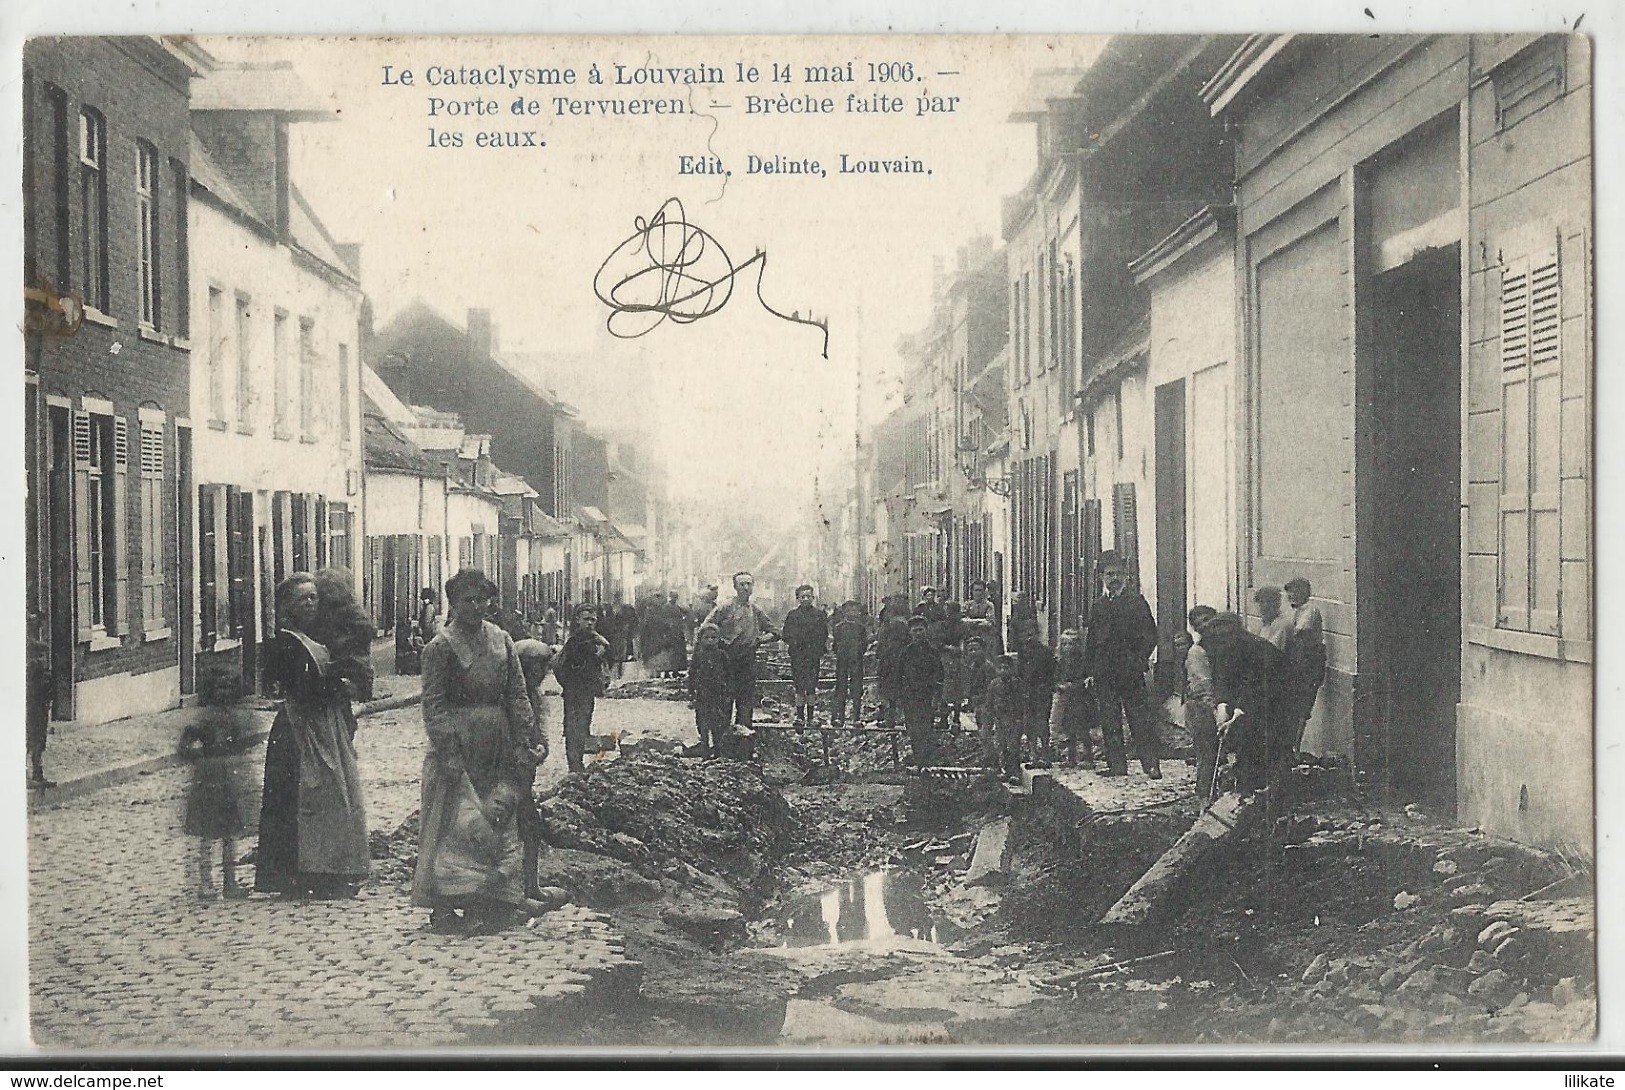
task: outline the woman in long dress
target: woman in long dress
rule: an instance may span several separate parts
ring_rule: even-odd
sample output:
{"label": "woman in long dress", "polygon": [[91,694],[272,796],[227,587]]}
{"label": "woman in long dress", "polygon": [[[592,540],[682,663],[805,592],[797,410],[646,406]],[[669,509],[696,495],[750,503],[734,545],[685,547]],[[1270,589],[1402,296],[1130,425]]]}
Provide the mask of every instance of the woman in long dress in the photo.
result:
{"label": "woman in long dress", "polygon": [[256,890],[292,897],[338,898],[352,895],[369,870],[368,842],[362,792],[353,740],[355,721],[351,714],[349,689],[338,675],[327,648],[310,634],[317,629],[318,593],[314,576],[296,572],[276,587],[278,634],[265,650],[265,676],[280,692],[283,700],[268,738],[255,876]]}
{"label": "woman in long dress", "polygon": [[432,909],[431,927],[444,932],[492,931],[512,921],[527,905],[515,798],[528,791],[541,751],[532,736],[532,719],[523,670],[511,636],[484,618],[497,589],[481,571],[463,569],[446,583],[450,620],[423,652],[423,715],[429,746],[424,758],[420,818],[420,846],[413,886],[413,904]]}

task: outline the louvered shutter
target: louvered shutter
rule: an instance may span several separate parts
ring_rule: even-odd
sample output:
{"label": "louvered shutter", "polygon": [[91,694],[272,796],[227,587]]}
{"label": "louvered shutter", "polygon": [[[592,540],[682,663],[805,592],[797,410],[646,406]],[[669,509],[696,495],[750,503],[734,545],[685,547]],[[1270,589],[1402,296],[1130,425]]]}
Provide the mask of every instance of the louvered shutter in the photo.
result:
{"label": "louvered shutter", "polygon": [[1561,396],[1560,349],[1561,281],[1557,251],[1549,250],[1537,258],[1520,258],[1503,266],[1500,298],[1501,326],[1500,340],[1502,441],[1500,513],[1499,623],[1502,627],[1554,634],[1558,632],[1561,545],[1559,516]]}
{"label": "louvered shutter", "polygon": [[317,495],[314,501],[316,513],[314,523],[316,564],[318,568],[326,568],[330,561],[329,538],[329,508],[324,496]]}
{"label": "louvered shutter", "polygon": [[112,550],[114,570],[114,606],[106,627],[110,634],[129,632],[131,628],[129,617],[129,582],[128,505],[127,501],[129,469],[128,421],[122,416],[113,416],[114,456],[112,487]]}
{"label": "louvered shutter", "polygon": [[215,512],[211,485],[199,486],[197,512],[199,542],[198,551],[198,601],[200,625],[200,644],[205,650],[212,649],[218,630],[216,618],[216,561],[217,539]]}
{"label": "louvered shutter", "polygon": [[92,431],[90,414],[83,410],[74,410],[72,414],[74,551],[75,575],[75,614],[77,642],[88,643],[92,637],[94,612],[92,600],[90,482]]}
{"label": "louvered shutter", "polygon": [[228,629],[232,638],[242,638],[251,621],[251,554],[252,493],[242,491],[235,486],[228,486],[226,492],[227,551],[226,556],[229,585],[228,596]]}
{"label": "louvered shutter", "polygon": [[163,423],[143,421],[140,432],[141,441],[140,460],[142,527],[142,627],[148,632],[163,628],[167,622],[164,613],[164,567],[163,482],[165,455],[164,448],[165,429]]}
{"label": "louvered shutter", "polygon": [[1529,261],[1522,259],[1503,266],[1500,299],[1500,335],[1502,454],[1500,473],[1500,562],[1498,574],[1499,625],[1520,630],[1529,628],[1529,367]]}
{"label": "louvered shutter", "polygon": [[1132,482],[1114,485],[1113,492],[1114,516],[1114,544],[1135,587],[1139,586],[1137,515],[1137,502],[1135,486]]}
{"label": "louvered shutter", "polygon": [[1530,280],[1530,552],[1531,630],[1556,636],[1559,631],[1562,544],[1560,533],[1561,368],[1560,362],[1561,282],[1558,256],[1555,251],[1546,253],[1531,269]]}

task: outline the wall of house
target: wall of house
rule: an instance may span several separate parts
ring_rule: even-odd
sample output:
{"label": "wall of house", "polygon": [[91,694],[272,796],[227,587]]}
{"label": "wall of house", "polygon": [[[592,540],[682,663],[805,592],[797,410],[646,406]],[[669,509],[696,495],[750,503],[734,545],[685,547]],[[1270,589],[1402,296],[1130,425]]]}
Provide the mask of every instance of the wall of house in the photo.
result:
{"label": "wall of house", "polygon": [[[247,490],[281,490],[322,494],[330,500],[359,505],[361,473],[359,362],[359,289],[314,272],[290,251],[199,195],[192,203],[191,225],[194,259],[192,298],[198,348],[192,359],[192,415],[196,426],[195,463],[198,483],[230,483]],[[301,409],[300,362],[302,321],[311,321],[314,364],[307,429]],[[286,386],[282,427],[276,420],[276,331],[278,314],[283,315]],[[246,394],[239,387],[239,361],[246,346],[249,362]],[[247,301],[246,337],[240,333],[238,302]],[[210,293],[218,293],[212,315]]]}
{"label": "wall of house", "polygon": [[1329,671],[1305,749],[1354,754],[1357,765],[1380,767],[1387,751],[1380,682],[1369,663],[1362,672],[1356,601],[1361,522],[1370,516],[1356,507],[1357,476],[1371,456],[1356,426],[1369,401],[1356,365],[1355,275],[1365,257],[1358,247],[1356,169],[1407,135],[1458,108],[1466,89],[1466,38],[1337,39],[1312,53],[1237,117],[1238,292],[1246,301],[1239,341],[1245,365],[1239,379],[1241,464],[1251,467],[1240,483],[1241,605],[1250,610],[1253,589],[1299,576],[1310,579],[1326,625]]}
{"label": "wall of house", "polygon": [[[1462,820],[1503,835],[1590,852],[1594,841],[1591,475],[1593,370],[1591,247],[1592,201],[1590,40],[1557,36],[1533,43],[1520,36],[1482,36],[1473,42],[1475,81],[1468,104],[1469,285],[1463,530],[1464,636],[1457,742],[1458,808]],[[1553,322],[1536,335],[1537,363],[1532,404],[1519,398],[1521,372],[1506,369],[1501,288],[1524,264],[1553,267],[1558,298]],[[1503,517],[1503,496],[1519,494],[1511,475],[1529,475],[1535,499],[1532,551],[1518,542],[1519,516]],[[1513,589],[1532,591],[1535,616],[1519,617]],[[1525,472],[1511,463],[1524,450],[1512,440],[1526,434],[1533,456]],[[1507,571],[1527,550],[1533,571]],[[1509,89],[1532,86],[1545,89],[1515,98]],[[1531,409],[1527,426],[1514,409],[1523,404]]]}
{"label": "wall of house", "polygon": [[[1186,426],[1186,606],[1202,603],[1223,610],[1235,609],[1237,598],[1234,582],[1234,425],[1231,364],[1235,354],[1234,246],[1227,234],[1209,239],[1151,281],[1151,318],[1149,384],[1152,390],[1179,379],[1185,382]],[[1158,499],[1154,471],[1144,506],[1154,513]],[[1154,442],[1154,392],[1151,427]],[[1155,563],[1149,566],[1155,588]]]}
{"label": "wall of house", "polygon": [[[97,289],[86,287],[82,256],[88,226],[80,208],[79,117],[85,106],[100,112],[105,122],[105,260],[107,295],[68,335],[27,333],[24,365],[36,378],[27,389],[33,411],[29,447],[31,529],[28,568],[30,606],[63,629],[55,717],[99,722],[174,706],[179,700],[177,421],[187,416],[189,332],[185,214],[189,172],[188,77],[187,68],[152,39],[40,38],[28,42],[24,54],[26,144],[25,225],[25,282],[51,296],[96,301]],[[49,436],[53,409],[79,411],[110,414],[124,421],[129,443],[122,513],[124,608],[111,627],[90,631],[74,596],[76,562],[86,556],[89,542],[71,530],[68,539],[52,532],[53,503],[47,472],[52,451]],[[142,412],[162,430],[158,509],[165,549],[160,567],[162,587],[144,594],[141,452]],[[158,309],[151,324],[143,321],[137,191],[138,140],[151,144],[158,156],[156,183]],[[59,143],[48,85],[61,91],[65,129]],[[63,494],[61,516],[72,528],[72,494]],[[30,319],[46,313],[30,303]]]}

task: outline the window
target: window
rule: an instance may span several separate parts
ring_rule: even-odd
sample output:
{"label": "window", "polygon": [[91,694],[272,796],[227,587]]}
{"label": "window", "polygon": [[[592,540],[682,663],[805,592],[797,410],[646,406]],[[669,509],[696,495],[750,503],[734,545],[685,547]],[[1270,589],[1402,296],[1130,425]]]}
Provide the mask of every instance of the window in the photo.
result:
{"label": "window", "polygon": [[1031,323],[1031,282],[1029,273],[1023,273],[1021,280],[1021,317],[1020,336],[1021,342],[1022,376],[1023,381],[1030,381],[1032,376]]}
{"label": "window", "polygon": [[81,111],[79,148],[80,170],[79,198],[81,223],[83,227],[81,255],[81,286],[87,304],[105,312],[109,309],[107,261],[108,257],[106,170],[106,123],[97,111],[87,107]]}
{"label": "window", "polygon": [[1086,448],[1088,457],[1094,457],[1096,453],[1096,415],[1094,409],[1090,408],[1086,415]]}
{"label": "window", "polygon": [[236,299],[235,343],[236,353],[236,403],[239,431],[251,431],[251,414],[253,402],[252,365],[252,316],[250,300],[240,294]]}
{"label": "window", "polygon": [[342,444],[349,445],[351,441],[352,402],[351,379],[351,370],[348,345],[340,343],[338,347],[339,399],[340,422],[339,426],[340,440]]}
{"label": "window", "polygon": [[1120,385],[1114,395],[1115,424],[1116,438],[1116,457],[1120,462],[1125,456],[1123,389]]}
{"label": "window", "polygon": [[1541,256],[1513,261],[1502,270],[1500,339],[1502,443],[1497,627],[1557,635],[1558,631],[1561,577],[1560,498],[1561,369],[1560,364],[1561,280],[1558,256],[1554,249]]}
{"label": "window", "polygon": [[128,462],[127,423],[124,418],[107,413],[78,410],[74,415],[76,596],[79,642],[92,642],[97,635],[112,635],[123,631],[127,616],[125,497]]}
{"label": "window", "polygon": [[70,119],[67,95],[61,89],[47,84],[46,93],[50,105],[54,147],[53,177],[54,197],[54,244],[56,291],[67,292],[71,283],[71,243],[72,138],[69,127]]}
{"label": "window", "polygon": [[275,437],[285,439],[291,436],[289,429],[289,402],[291,394],[288,370],[288,315],[285,311],[275,310],[273,320],[273,433]]}
{"label": "window", "polygon": [[151,634],[166,631],[164,561],[164,476],[166,419],[163,413],[142,409],[140,413],[140,504],[143,632]]}
{"label": "window", "polygon": [[182,336],[190,336],[189,251],[188,205],[187,201],[189,182],[186,165],[179,160],[171,159],[170,166],[174,191],[177,288],[176,297],[178,302],[176,328]]}
{"label": "window", "polygon": [[137,165],[136,188],[138,219],[138,272],[140,280],[140,321],[155,330],[161,326],[159,289],[157,184],[159,171],[159,159],[156,148],[141,140],[137,145]]}
{"label": "window", "polygon": [[208,291],[208,342],[206,350],[208,412],[211,422],[223,422],[225,417],[225,401],[226,334],[224,304],[226,295],[221,289],[210,287]]}
{"label": "window", "polygon": [[299,325],[298,389],[300,433],[305,440],[313,440],[315,436],[315,344],[314,321],[301,317]]}
{"label": "window", "polygon": [[1039,316],[1036,324],[1038,329],[1037,342],[1037,372],[1042,375],[1047,367],[1049,354],[1052,350],[1052,342],[1047,336],[1047,308],[1053,303],[1045,289],[1049,276],[1050,266],[1041,252],[1039,257],[1037,279],[1039,286]]}

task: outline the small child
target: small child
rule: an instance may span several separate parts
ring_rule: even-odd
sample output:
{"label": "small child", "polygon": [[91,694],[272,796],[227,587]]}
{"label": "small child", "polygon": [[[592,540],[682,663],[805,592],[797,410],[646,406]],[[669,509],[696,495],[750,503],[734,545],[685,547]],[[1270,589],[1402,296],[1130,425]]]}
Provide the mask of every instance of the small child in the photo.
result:
{"label": "small child", "polygon": [[213,707],[204,709],[203,718],[185,728],[180,743],[180,755],[193,766],[183,828],[186,834],[197,837],[197,899],[211,901],[215,898],[212,855],[214,842],[220,841],[222,886],[219,895],[227,899],[247,898],[249,890],[236,880],[236,840],[247,824],[238,798],[246,793],[253,774],[247,757],[249,726],[239,721],[238,709]]}
{"label": "small child", "polygon": [[701,756],[717,756],[724,733],[728,730],[732,700],[732,681],[726,656],[720,644],[720,629],[716,624],[708,622],[701,625],[697,631],[695,648],[690,660],[687,678],[690,696],[694,706]]}
{"label": "small child", "polygon": [[1034,767],[1048,768],[1050,759],[1050,718],[1056,678],[1056,655],[1040,639],[1036,625],[1025,629],[1018,647],[1018,666],[1027,702],[1025,731],[1032,753]]}
{"label": "small child", "polygon": [[1092,768],[1094,763],[1088,728],[1083,650],[1080,635],[1076,629],[1066,629],[1061,635],[1057,646],[1055,694],[1050,716],[1050,735],[1053,743],[1064,751],[1063,765],[1068,768],[1078,768],[1078,754],[1080,741],[1085,765]]}
{"label": "small child", "polygon": [[997,673],[988,686],[984,714],[990,723],[996,743],[997,769],[1012,783],[1021,783],[1021,745],[1028,704],[1025,687],[1019,674],[1019,655],[1012,653],[1000,655],[997,664]]}
{"label": "small child", "polygon": [[541,818],[535,806],[533,792],[537,768],[549,756],[550,746],[547,735],[547,703],[541,689],[552,663],[553,648],[537,639],[524,639],[515,644],[525,681],[531,713],[531,729],[527,740],[528,754],[523,755],[522,770],[528,771],[528,776],[518,795],[518,829],[524,852],[524,879],[527,897],[538,899],[537,870],[542,848]]}
{"label": "small child", "polygon": [[516,911],[527,907],[522,877],[523,851],[518,836],[516,817],[521,799],[520,788],[509,780],[499,780],[481,800],[466,779],[461,795],[452,800],[453,818],[435,855],[435,886],[462,908],[461,919],[449,917],[431,923],[438,930],[476,934],[500,929],[513,920]]}

